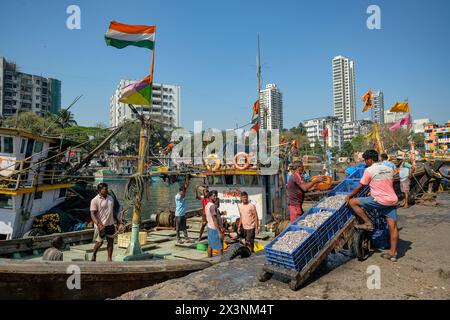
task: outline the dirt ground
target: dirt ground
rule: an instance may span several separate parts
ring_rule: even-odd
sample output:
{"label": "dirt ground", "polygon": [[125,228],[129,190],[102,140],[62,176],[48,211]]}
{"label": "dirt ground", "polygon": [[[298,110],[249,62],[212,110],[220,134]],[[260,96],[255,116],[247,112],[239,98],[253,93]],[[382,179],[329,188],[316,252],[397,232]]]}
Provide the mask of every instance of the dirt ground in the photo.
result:
{"label": "dirt ground", "polygon": [[[303,288],[295,292],[290,289],[287,283],[273,279],[263,283],[258,281],[258,276],[264,263],[264,255],[255,255],[247,259],[239,259],[217,265],[184,277],[124,294],[117,299],[256,299],[450,299],[450,193],[441,193],[438,197],[439,206],[433,207],[416,205],[408,209],[399,209],[400,240],[399,245],[399,259],[396,263],[380,258],[380,252],[375,252],[364,263],[341,255],[334,255],[329,260],[327,270],[321,274],[315,273]],[[367,289],[368,276],[367,268],[372,265],[380,266],[381,274],[381,289]]]}

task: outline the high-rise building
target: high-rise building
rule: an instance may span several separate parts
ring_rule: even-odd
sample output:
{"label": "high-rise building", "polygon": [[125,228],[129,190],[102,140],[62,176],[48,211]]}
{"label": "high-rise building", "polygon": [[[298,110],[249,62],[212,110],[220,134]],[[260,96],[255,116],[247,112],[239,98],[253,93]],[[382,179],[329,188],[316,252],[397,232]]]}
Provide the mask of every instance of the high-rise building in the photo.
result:
{"label": "high-rise building", "polygon": [[270,130],[277,129],[281,130],[283,127],[283,107],[282,94],[276,85],[277,84],[268,84],[265,88],[261,90],[260,95],[260,128]]}
{"label": "high-rise building", "polygon": [[352,122],[356,120],[356,100],[355,77],[355,69],[354,62],[342,56],[337,56],[332,59],[333,77],[333,91],[334,111],[334,115],[340,119],[343,123],[348,122]]}
{"label": "high-rise building", "polygon": [[29,74],[19,71],[17,65],[13,62],[7,61],[4,57],[0,57],[0,116],[5,117],[13,115],[19,110],[21,112],[33,112],[40,116],[44,116],[48,113],[56,113],[60,111],[61,107],[61,81],[56,79]]}
{"label": "high-rise building", "polygon": [[[138,111],[151,116],[151,118],[163,124],[165,130],[171,130],[180,126],[180,87],[176,85],[153,83],[152,100],[152,106],[134,106]],[[138,81],[130,80],[121,80],[115,92],[110,100],[110,127],[115,127],[121,124],[126,120],[133,120],[137,119],[136,116],[128,106],[127,104],[121,103],[119,101],[121,89]]]}
{"label": "high-rise building", "polygon": [[317,140],[323,148],[324,146],[324,139],[322,135],[325,129],[328,129],[328,139],[327,143],[330,148],[337,147],[341,149],[343,145],[342,122],[336,117],[326,116],[328,117],[323,117],[311,119],[303,121],[306,131],[307,136],[310,143],[315,143]]}
{"label": "high-rise building", "polygon": [[374,91],[373,94],[373,104],[372,121],[375,122],[382,124],[384,123],[384,99],[383,92],[381,91]]}

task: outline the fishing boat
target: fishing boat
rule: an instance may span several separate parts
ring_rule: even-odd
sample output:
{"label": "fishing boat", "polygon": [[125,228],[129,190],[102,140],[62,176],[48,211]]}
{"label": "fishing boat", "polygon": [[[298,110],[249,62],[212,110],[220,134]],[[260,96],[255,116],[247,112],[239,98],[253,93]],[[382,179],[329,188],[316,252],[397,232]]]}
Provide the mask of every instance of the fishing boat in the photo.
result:
{"label": "fishing boat", "polygon": [[60,149],[66,147],[58,140],[35,135],[28,131],[9,128],[0,128],[0,139],[1,143],[0,152],[0,240],[6,240],[19,238],[32,228],[33,219],[52,207],[65,201],[68,188],[74,187],[75,183],[67,183],[62,174],[67,163],[60,160],[65,155]]}

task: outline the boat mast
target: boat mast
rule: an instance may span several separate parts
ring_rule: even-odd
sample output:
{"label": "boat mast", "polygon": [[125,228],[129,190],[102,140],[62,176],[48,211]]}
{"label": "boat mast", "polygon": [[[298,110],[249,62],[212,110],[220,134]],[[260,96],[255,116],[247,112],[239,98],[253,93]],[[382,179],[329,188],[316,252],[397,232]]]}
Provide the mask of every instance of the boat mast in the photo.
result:
{"label": "boat mast", "polygon": [[260,115],[261,111],[260,95],[261,91],[261,73],[260,54],[260,46],[259,33],[257,36],[257,82],[258,80],[257,86],[258,84],[257,91],[257,98],[259,102],[258,115],[258,124],[259,130],[261,127],[261,119]]}

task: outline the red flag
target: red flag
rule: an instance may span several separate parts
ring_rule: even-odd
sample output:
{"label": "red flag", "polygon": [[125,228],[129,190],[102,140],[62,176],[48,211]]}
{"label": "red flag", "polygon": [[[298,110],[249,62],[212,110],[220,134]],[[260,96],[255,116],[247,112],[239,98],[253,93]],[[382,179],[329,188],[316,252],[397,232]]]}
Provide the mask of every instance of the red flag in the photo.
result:
{"label": "red flag", "polygon": [[327,138],[329,134],[328,133],[328,128],[324,128],[324,130],[323,130],[321,135],[323,138]]}
{"label": "red flag", "polygon": [[259,123],[256,123],[256,124],[252,126],[251,130],[255,130],[253,131],[257,132],[259,131]]}

